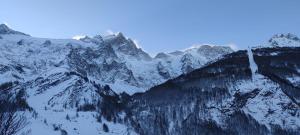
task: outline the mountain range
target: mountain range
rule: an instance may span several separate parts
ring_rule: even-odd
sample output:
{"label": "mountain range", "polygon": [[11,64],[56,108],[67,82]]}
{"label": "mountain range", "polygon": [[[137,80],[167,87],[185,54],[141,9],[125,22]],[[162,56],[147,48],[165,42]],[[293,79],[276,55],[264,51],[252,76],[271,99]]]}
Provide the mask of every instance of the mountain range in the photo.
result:
{"label": "mountain range", "polygon": [[121,33],[105,36],[97,35],[93,37],[86,36],[79,39],[58,39],[36,38],[22,32],[15,31],[3,24],[0,28],[0,103],[1,112],[11,112],[12,108],[16,113],[28,122],[17,134],[30,134],[34,135],[47,134],[51,135],[60,134],[68,134],[72,135],[79,134],[109,134],[174,135],[178,134],[197,135],[205,134],[218,135],[223,134],[242,135],[247,134],[251,135],[288,134],[295,135],[300,133],[300,61],[295,58],[300,58],[300,39],[292,34],[276,34],[264,44],[244,50],[234,51],[229,46],[201,45],[178,51],[168,52],[161,52],[152,57],[136,45],[132,39],[127,38]]}

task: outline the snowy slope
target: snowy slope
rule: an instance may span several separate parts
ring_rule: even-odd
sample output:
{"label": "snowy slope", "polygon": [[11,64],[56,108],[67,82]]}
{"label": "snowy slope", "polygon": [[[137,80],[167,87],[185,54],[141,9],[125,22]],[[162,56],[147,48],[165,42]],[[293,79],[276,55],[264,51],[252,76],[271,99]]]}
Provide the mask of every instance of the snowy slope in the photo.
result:
{"label": "snowy slope", "polygon": [[[299,113],[300,95],[299,89],[300,83],[300,62],[294,58],[299,57],[299,38],[291,34],[284,34],[276,35],[269,40],[266,47],[250,48],[246,51],[233,52],[229,47],[209,45],[201,45],[178,51],[159,53],[153,58],[135,44],[131,39],[127,38],[121,33],[102,37],[98,35],[91,37],[86,36],[78,39],[55,39],[37,38],[11,29],[4,25],[0,25],[0,101],[3,101],[5,96],[10,96],[9,101],[16,102],[20,92],[25,91],[21,97],[26,101],[25,108],[20,109],[27,116],[29,123],[22,131],[34,135],[47,134],[51,135],[68,133],[72,135],[79,134],[83,135],[90,134],[110,134],[114,135],[125,134],[201,134],[210,133],[210,129],[216,134],[245,134],[254,132],[258,134],[273,134],[275,129],[288,132],[300,129]],[[105,124],[108,128],[106,132]]]}
{"label": "snowy slope", "polygon": [[[204,56],[200,51],[201,47],[184,51],[179,55],[169,53],[170,57],[166,59],[152,58],[140,48],[130,39],[124,37],[122,33],[103,37],[99,35],[92,37],[87,36],[77,40],[73,39],[52,39],[31,37],[30,35],[10,29],[5,25],[0,25],[0,85],[12,82],[16,86],[11,89],[12,93],[18,93],[21,89],[26,91],[26,99],[31,111],[26,113],[30,124],[23,130],[33,135],[48,134],[61,134],[65,132],[72,134],[136,134],[132,129],[124,125],[124,114],[110,110],[106,103],[119,105],[120,96],[115,94],[124,92],[131,94],[138,92],[143,92],[149,88],[179,75],[200,67],[209,61],[220,57],[224,54],[232,52],[230,48],[214,46],[210,47],[211,55]],[[90,111],[77,111],[86,107],[97,106]],[[110,132],[104,132],[103,126],[104,122],[108,127]],[[104,85],[109,85],[108,92]],[[109,114],[105,113],[107,106]],[[191,67],[188,71],[185,67]],[[106,120],[109,118],[113,118],[113,120]],[[97,119],[102,119],[100,123]]]}
{"label": "snowy slope", "polygon": [[[295,86],[287,81],[291,78],[296,78],[300,76],[297,71],[299,70],[300,62],[292,58],[300,56],[300,48],[288,47],[283,48],[277,47],[275,48],[266,48],[243,50],[232,53],[217,61],[209,64],[203,67],[154,87],[142,94],[134,94],[131,105],[131,113],[135,115],[130,121],[138,133],[147,135],[156,134],[170,134],[174,135],[189,134],[205,135],[209,134],[214,135],[225,135],[229,134],[236,135],[242,135],[246,134],[253,135],[299,135],[300,125],[299,87]],[[275,52],[281,52],[277,55],[269,55]]]}

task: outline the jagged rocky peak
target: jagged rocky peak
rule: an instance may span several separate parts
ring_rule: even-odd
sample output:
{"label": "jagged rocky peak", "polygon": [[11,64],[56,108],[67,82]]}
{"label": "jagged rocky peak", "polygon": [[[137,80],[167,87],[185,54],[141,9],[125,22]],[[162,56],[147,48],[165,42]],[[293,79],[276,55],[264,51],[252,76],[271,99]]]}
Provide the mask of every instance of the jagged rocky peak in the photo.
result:
{"label": "jagged rocky peak", "polygon": [[29,36],[29,35],[24,33],[13,30],[10,28],[5,24],[0,24],[0,34],[13,34],[24,35]]}
{"label": "jagged rocky peak", "polygon": [[80,40],[87,43],[92,43],[99,44],[103,43],[103,38],[99,35],[97,35],[92,38],[88,36],[85,36],[79,39]]}
{"label": "jagged rocky peak", "polygon": [[119,39],[126,40],[126,37],[122,34],[124,33],[120,32],[116,34],[116,37]]}
{"label": "jagged rocky peak", "polygon": [[92,38],[97,39],[103,41],[103,37],[101,35],[97,35]]}
{"label": "jagged rocky peak", "polygon": [[108,45],[110,45],[114,48],[117,48],[125,44],[129,44],[127,43],[130,42],[120,31],[119,33],[105,36],[106,37],[103,37],[104,42]]}
{"label": "jagged rocky peak", "polygon": [[126,42],[127,40],[125,36],[124,38],[124,36],[120,31],[119,33],[110,35],[104,37],[104,39],[108,44],[115,45],[120,45]]}
{"label": "jagged rocky peak", "polygon": [[271,39],[269,39],[268,43],[272,46],[282,47],[287,46],[291,47],[292,46],[300,46],[300,38],[293,34],[289,33],[285,34],[278,34],[274,35]]}
{"label": "jagged rocky peak", "polygon": [[117,34],[115,34],[107,36],[103,38],[106,45],[112,46],[112,47],[117,53],[123,57],[124,55],[128,56],[132,58],[135,58],[139,60],[152,60],[152,57],[148,54],[145,52],[140,48],[138,46],[132,39],[128,38],[127,38],[120,32]]}
{"label": "jagged rocky peak", "polygon": [[142,49],[138,47],[134,41],[130,39],[127,39],[127,40],[123,45],[119,46],[118,50],[119,50],[123,53],[128,55],[133,56],[139,59],[147,60],[151,60],[152,59],[149,54],[148,54],[142,50]]}
{"label": "jagged rocky peak", "polygon": [[10,31],[11,31],[9,27],[8,26],[4,24],[0,24],[0,32],[1,34],[5,34]]}
{"label": "jagged rocky peak", "polygon": [[100,45],[102,45],[113,48],[114,51],[122,57],[125,55],[136,58],[140,60],[150,60],[152,59],[150,55],[145,52],[140,48],[138,46],[132,39],[128,38],[126,38],[120,31],[119,33],[110,35],[103,37],[101,35],[97,35],[93,37],[85,36],[79,39],[76,39],[87,43],[92,43]]}

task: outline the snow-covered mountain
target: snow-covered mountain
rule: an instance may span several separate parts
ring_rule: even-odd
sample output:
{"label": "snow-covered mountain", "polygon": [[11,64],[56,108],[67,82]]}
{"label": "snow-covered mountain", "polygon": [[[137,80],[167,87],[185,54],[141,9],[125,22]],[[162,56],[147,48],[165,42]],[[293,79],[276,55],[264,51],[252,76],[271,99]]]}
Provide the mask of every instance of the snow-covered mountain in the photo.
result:
{"label": "snow-covered mountain", "polygon": [[14,124],[14,129],[18,125],[27,125],[17,134],[42,135],[65,135],[108,134],[117,135],[121,134],[162,135],[196,135],[282,135],[298,135],[300,130],[300,63],[298,59],[300,55],[300,39],[291,34],[280,34],[273,37],[263,46],[234,52],[228,47],[205,45],[196,46],[180,51],[158,53],[154,58],[149,55],[121,33],[114,35],[89,37],[87,36],[77,40],[71,39],[52,39],[36,38],[9,28],[5,25],[0,25],[0,133],[6,135],[3,131],[12,133],[12,130],[5,130],[11,117]]}
{"label": "snow-covered mountain", "polygon": [[300,40],[296,35],[289,33],[285,34],[278,34],[274,35],[271,39],[269,39],[268,43],[266,43],[267,46],[272,45],[270,46],[279,47],[299,47],[300,45]]}
{"label": "snow-covered mountain", "polygon": [[162,53],[158,54],[154,59],[140,48],[130,39],[125,38],[122,33],[103,37],[99,35],[92,38],[87,36],[79,40],[65,39],[51,39],[35,38],[23,33],[15,31],[2,24],[0,27],[0,32],[2,39],[0,40],[1,48],[1,61],[3,65],[20,66],[26,71],[20,75],[25,82],[38,77],[43,73],[45,74],[58,72],[73,71],[91,80],[96,81],[102,84],[109,84],[118,94],[124,91],[130,94],[144,91],[149,88],[181,74],[190,72],[194,69],[198,68],[210,61],[220,57],[221,56],[233,52],[229,47],[215,46],[204,45],[183,51],[179,51],[171,53],[165,54],[165,57],[159,57]]}
{"label": "snow-covered mountain", "polygon": [[[0,27],[0,79],[1,95],[6,95],[0,98],[4,106],[8,102],[22,102],[22,106],[13,107],[18,108],[32,110],[25,115],[29,118],[30,125],[26,127],[30,134],[37,135],[48,133],[52,135],[57,134],[66,130],[69,134],[88,134],[100,133],[104,132],[101,126],[97,119],[105,118],[103,123],[107,123],[112,131],[111,134],[134,133],[134,131],[120,123],[119,113],[114,115],[115,107],[113,104],[118,104],[122,99],[119,95],[129,96],[126,94],[133,94],[137,92],[143,92],[152,87],[184,73],[188,73],[197,68],[199,68],[208,62],[219,58],[223,55],[234,52],[228,47],[204,45],[184,50],[167,53],[161,53],[153,58],[136,45],[132,40],[127,38],[121,33],[114,35],[89,37],[87,36],[78,40],[70,39],[54,39],[38,38],[13,30],[3,24]],[[85,123],[87,127],[81,129],[81,123]],[[10,90],[9,94],[5,92],[1,90]],[[17,96],[20,92],[21,98]],[[163,58],[159,56],[165,54]]]}
{"label": "snow-covered mountain", "polygon": [[249,49],[247,52],[243,50],[226,55],[221,59],[206,66],[157,86],[144,93],[134,95],[131,101],[128,105],[130,109],[126,114],[132,114],[128,119],[131,126],[140,134],[144,134],[148,135],[155,134],[167,135],[168,134],[177,135],[186,134],[190,135],[194,134],[201,135],[269,135],[298,135],[300,131],[300,90],[299,86],[300,82],[300,61],[296,59],[300,57],[300,47],[278,47],[270,48]]}

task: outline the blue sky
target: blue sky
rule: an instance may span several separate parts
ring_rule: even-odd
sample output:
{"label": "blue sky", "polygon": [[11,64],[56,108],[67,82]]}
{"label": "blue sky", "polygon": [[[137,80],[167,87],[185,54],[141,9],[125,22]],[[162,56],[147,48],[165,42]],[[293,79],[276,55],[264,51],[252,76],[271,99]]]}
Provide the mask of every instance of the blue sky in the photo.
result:
{"label": "blue sky", "polygon": [[187,48],[193,45],[198,44],[205,43],[221,45],[235,44],[238,48],[244,48],[248,46],[252,46],[268,40],[273,34],[290,32],[300,36],[300,0],[1,0],[0,11],[0,22],[7,23],[12,28],[29,34],[33,36],[55,38],[71,38],[76,35],[87,35],[106,34],[110,32],[121,32],[128,37],[135,39],[143,49],[152,54],[163,51],[169,51]]}

